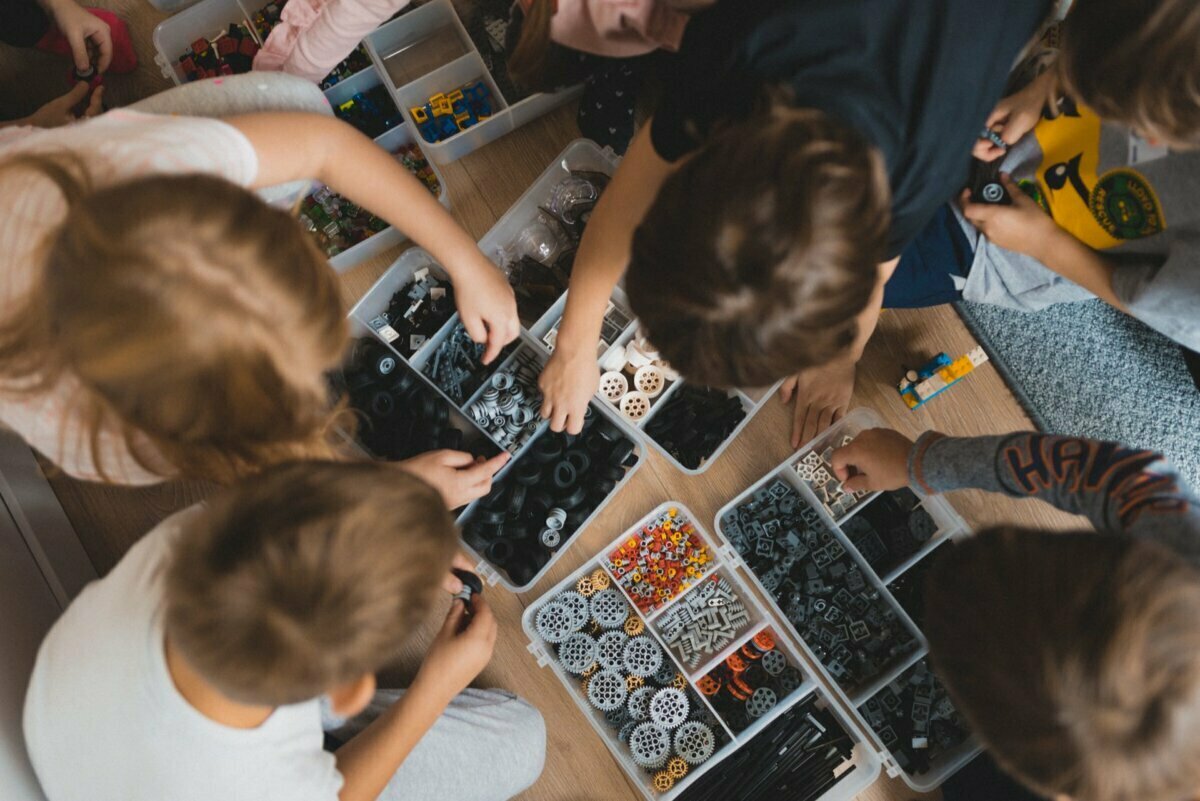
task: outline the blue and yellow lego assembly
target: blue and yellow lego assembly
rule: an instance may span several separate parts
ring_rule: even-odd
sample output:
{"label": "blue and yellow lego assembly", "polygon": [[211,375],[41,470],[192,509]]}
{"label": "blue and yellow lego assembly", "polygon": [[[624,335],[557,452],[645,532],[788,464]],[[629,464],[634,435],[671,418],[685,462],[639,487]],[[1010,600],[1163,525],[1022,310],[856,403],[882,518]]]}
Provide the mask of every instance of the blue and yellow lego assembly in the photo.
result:
{"label": "blue and yellow lego assembly", "polygon": [[980,365],[988,361],[988,356],[981,347],[977,347],[958,359],[952,360],[943,352],[917,370],[909,370],[897,387],[902,399],[910,409],[916,409],[960,380]]}
{"label": "blue and yellow lego assembly", "polygon": [[492,96],[488,86],[479,80],[447,93],[439,93],[430,97],[427,103],[422,106],[410,107],[409,111],[420,134],[428,143],[443,141],[473,126],[492,115]]}

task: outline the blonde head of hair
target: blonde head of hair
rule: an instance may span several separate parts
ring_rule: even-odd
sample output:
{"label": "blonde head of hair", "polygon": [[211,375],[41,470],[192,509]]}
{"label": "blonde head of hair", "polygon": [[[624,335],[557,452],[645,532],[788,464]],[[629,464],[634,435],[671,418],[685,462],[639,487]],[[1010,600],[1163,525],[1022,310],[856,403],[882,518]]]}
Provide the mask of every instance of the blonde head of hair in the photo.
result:
{"label": "blonde head of hair", "polygon": [[74,400],[97,471],[105,477],[100,433],[117,430],[140,465],[160,473],[162,460],[179,476],[224,481],[286,459],[330,455],[328,432],[333,414],[323,373],[338,364],[349,340],[335,276],[295,219],[227,180],[200,174],[151,176],[93,189],[86,169],[71,156],[32,156],[0,167],[51,181],[67,202],[66,215],[48,236],[36,258],[39,264],[30,290],[0,326],[0,392],[31,395],[48,390],[64,377],[76,379],[83,389]]}

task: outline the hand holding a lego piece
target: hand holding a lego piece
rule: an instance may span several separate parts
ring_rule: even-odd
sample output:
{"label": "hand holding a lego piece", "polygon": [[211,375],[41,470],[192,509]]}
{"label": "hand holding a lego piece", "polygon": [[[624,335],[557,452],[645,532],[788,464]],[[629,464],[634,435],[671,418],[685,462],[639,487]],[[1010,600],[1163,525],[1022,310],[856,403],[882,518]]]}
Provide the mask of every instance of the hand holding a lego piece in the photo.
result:
{"label": "hand holding a lego piece", "polygon": [[492,477],[512,458],[508,452],[503,452],[487,460],[478,459],[469,453],[451,450],[434,450],[398,463],[399,467],[423,480],[438,490],[449,509],[455,509],[487,494],[491,491]]}
{"label": "hand holding a lego piece", "polygon": [[890,491],[909,486],[908,458],[913,446],[913,441],[891,429],[875,428],[861,432],[848,444],[833,451],[831,462],[836,476],[846,491]]}
{"label": "hand holding a lego piece", "polygon": [[963,216],[994,244],[1005,249],[1031,256],[1045,263],[1043,255],[1048,249],[1055,249],[1063,236],[1071,236],[1062,229],[1005,173],[1000,173],[1000,179],[1012,200],[1012,205],[1004,205],[970,202],[970,190],[965,190],[960,197]]}
{"label": "hand holding a lego piece", "polygon": [[487,665],[493,653],[498,630],[496,618],[483,595],[472,596],[472,609],[469,615],[464,601],[456,599],[452,602],[443,625],[433,642],[409,691],[427,693],[447,704],[473,681]]}
{"label": "hand holding a lego piece", "polygon": [[821,366],[807,369],[785,379],[780,390],[783,403],[795,402],[791,440],[792,447],[796,448],[845,416],[853,392],[856,373],[856,361],[842,358]]}
{"label": "hand holding a lego piece", "polygon": [[71,49],[75,68],[83,73],[92,68],[92,55],[91,48],[95,48],[96,56],[95,68],[102,73],[107,71],[112,60],[113,50],[113,42],[110,26],[103,20],[89,12],[72,0],[43,0],[42,4],[54,19],[55,24],[69,44]]}
{"label": "hand holding a lego piece", "polygon": [[518,337],[520,327],[514,291],[502,272],[483,256],[477,248],[471,247],[475,257],[469,267],[456,270],[448,267],[454,284],[456,302],[463,327],[474,342],[487,345],[481,363],[488,364],[498,357],[503,348]]}
{"label": "hand holding a lego piece", "polygon": [[450,568],[443,578],[442,588],[453,596],[463,590],[463,581],[453,572],[453,568],[473,573],[477,567],[462,552],[456,552],[451,562]]}
{"label": "hand holding a lego piece", "polygon": [[[1006,145],[1010,147],[1033,129],[1047,106],[1056,106],[1058,90],[1055,70],[1049,69],[1020,91],[1002,99],[987,118],[986,127],[997,133]],[[980,138],[976,143],[973,150],[974,157],[983,161],[991,161],[1004,155],[1007,150],[986,139]]]}
{"label": "hand holding a lego piece", "polygon": [[550,427],[553,431],[577,434],[581,431],[589,402],[599,388],[599,370],[595,358],[595,348],[573,351],[564,341],[560,331],[554,353],[539,377],[539,386],[543,394],[542,417],[550,420]]}

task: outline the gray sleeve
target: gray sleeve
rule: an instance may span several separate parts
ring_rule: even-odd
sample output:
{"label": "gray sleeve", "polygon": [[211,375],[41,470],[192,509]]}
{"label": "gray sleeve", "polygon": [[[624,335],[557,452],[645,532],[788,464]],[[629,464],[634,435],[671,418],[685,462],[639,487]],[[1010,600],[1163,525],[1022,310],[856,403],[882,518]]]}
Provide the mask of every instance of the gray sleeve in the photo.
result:
{"label": "gray sleeve", "polygon": [[1105,254],[1116,262],[1113,278],[1113,291],[1133,316],[1165,336],[1193,350],[1200,351],[1200,284],[1200,236],[1190,233],[1176,235],[1167,257],[1115,253]]}
{"label": "gray sleeve", "polygon": [[957,489],[974,488],[1003,493],[1011,497],[1038,498],[1064,511],[1087,516],[1098,531],[1152,538],[1194,558],[1200,558],[1200,502],[1159,453],[1137,450],[1115,443],[1029,432],[977,438],[952,438],[929,431],[914,444],[909,460],[910,484],[923,492],[934,493]]}

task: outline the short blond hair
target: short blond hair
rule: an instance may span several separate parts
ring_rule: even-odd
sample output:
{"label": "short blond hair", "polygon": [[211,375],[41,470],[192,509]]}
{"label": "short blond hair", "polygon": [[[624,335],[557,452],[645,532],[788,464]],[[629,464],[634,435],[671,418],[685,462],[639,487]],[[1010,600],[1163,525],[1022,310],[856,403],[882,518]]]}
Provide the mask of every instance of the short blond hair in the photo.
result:
{"label": "short blond hair", "polygon": [[338,412],[331,403],[324,373],[340,364],[350,339],[335,273],[296,220],[240,186],[210,175],[155,175],[95,189],[81,160],[67,153],[20,157],[1,166],[1,172],[19,171],[56,187],[67,203],[67,216],[49,235],[39,253],[32,288],[0,322],[0,393],[25,397],[49,391],[65,376],[83,385],[70,411],[80,416],[97,472],[107,479],[100,433],[116,430],[141,468],[162,473],[164,459],[179,477],[227,482],[275,462],[332,456],[331,434]]}
{"label": "short blond hair", "polygon": [[219,496],[182,530],[165,577],[165,635],[205,679],[231,698],[247,703],[276,706],[304,701],[384,667],[429,610],[436,589],[449,566],[456,544],[456,528],[437,491],[419,479],[380,463],[300,462],[271,468]]}
{"label": "short blond hair", "polygon": [[1181,801],[1195,798],[1200,788],[1200,571],[1175,552],[1155,542],[1089,532],[1067,533],[998,529],[945,547],[927,578],[926,627],[933,664],[958,705],[1000,765],[1042,796],[1063,794],[1082,801]]}

